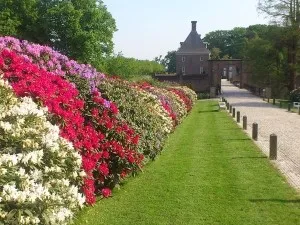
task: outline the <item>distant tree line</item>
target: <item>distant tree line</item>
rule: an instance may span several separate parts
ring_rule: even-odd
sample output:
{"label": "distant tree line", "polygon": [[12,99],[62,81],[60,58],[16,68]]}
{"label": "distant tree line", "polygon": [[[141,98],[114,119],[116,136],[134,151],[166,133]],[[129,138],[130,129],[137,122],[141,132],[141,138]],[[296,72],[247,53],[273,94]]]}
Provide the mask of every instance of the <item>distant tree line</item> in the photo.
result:
{"label": "distant tree line", "polygon": [[118,54],[118,55],[110,57],[109,56],[106,60],[107,65],[106,66],[106,70],[108,74],[122,76],[120,77],[131,79],[129,78],[135,77],[141,75],[152,75],[158,73],[164,73],[165,69],[163,65],[155,61],[145,60],[140,60],[133,58],[129,58],[125,57],[120,54]]}
{"label": "distant tree line", "polygon": [[[253,82],[264,87],[269,86],[273,88],[275,95],[278,90],[284,89],[291,91],[296,88],[296,79],[300,71],[299,61],[300,43],[300,0],[258,0],[258,10],[266,15],[270,17],[270,25],[253,25],[246,28],[242,27],[237,27],[231,30],[218,30],[207,33],[203,40],[209,43],[208,47],[211,52],[211,59],[244,59],[250,67],[253,76]],[[164,58],[161,56],[154,59],[164,65],[168,73],[176,72],[176,51],[170,51]]]}
{"label": "distant tree line", "polygon": [[101,71],[121,75],[127,75],[130,73],[138,75],[143,73],[150,74],[164,70],[164,67],[154,62],[139,60],[112,55],[114,43],[112,39],[114,33],[117,29],[115,21],[101,0],[0,0],[0,36],[13,36],[37,43],[49,45],[62,53],[83,63],[91,64]]}
{"label": "distant tree line", "polygon": [[238,27],[231,30],[219,30],[208,33],[203,40],[209,43],[209,47],[211,51],[211,58],[215,59],[226,58],[238,58],[247,60],[251,67],[253,77],[255,81],[266,86],[270,86],[278,90],[286,87],[290,91],[296,88],[296,79],[297,75],[300,71],[299,65],[300,21],[300,7],[299,0],[258,0],[258,7],[259,11],[270,17],[270,21],[272,25],[254,25],[247,28]]}
{"label": "distant tree line", "polygon": [[273,87],[274,90],[285,88],[289,90],[293,90],[295,86],[291,86],[288,68],[289,68],[288,55],[288,43],[286,29],[285,27],[273,25],[253,25],[246,28],[237,27],[231,30],[219,30],[208,33],[205,37],[204,40],[209,43],[209,48],[211,52],[211,58],[214,59],[228,58],[241,59],[247,61],[252,74],[253,82],[261,86],[268,86]]}

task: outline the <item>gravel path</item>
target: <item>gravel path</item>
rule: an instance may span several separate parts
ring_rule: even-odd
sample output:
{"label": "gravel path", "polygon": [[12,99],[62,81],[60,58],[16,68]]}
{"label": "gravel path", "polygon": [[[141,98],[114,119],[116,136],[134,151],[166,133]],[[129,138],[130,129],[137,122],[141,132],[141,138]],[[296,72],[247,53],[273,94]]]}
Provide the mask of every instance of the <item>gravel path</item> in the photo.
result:
{"label": "gravel path", "polygon": [[289,113],[286,109],[282,109],[265,102],[260,98],[252,94],[248,91],[244,89],[239,89],[226,80],[222,80],[222,87],[223,95],[227,100],[236,110],[241,112],[241,122],[242,120],[242,116],[247,115],[247,132],[251,137],[252,133],[252,125],[254,122],[258,123],[258,140],[255,142],[268,157],[269,151],[269,138],[270,134],[275,133],[278,138],[278,157],[276,161],[272,161],[286,177],[288,182],[297,189],[300,190],[300,116],[296,113]]}

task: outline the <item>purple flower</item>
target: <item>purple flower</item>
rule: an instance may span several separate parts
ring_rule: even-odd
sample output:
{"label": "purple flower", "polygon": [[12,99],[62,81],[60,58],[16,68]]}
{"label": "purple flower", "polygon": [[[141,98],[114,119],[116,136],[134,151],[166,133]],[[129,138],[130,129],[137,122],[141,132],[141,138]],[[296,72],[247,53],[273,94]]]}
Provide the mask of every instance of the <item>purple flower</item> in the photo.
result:
{"label": "purple flower", "polygon": [[104,105],[106,108],[110,108],[111,103],[109,103],[111,102],[104,99]]}

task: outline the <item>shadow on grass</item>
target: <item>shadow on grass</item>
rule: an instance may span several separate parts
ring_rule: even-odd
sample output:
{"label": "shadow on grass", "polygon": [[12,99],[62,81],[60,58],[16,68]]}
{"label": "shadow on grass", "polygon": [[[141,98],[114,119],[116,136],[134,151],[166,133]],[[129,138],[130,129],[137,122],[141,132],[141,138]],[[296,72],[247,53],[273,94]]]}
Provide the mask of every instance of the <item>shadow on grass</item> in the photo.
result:
{"label": "shadow on grass", "polygon": [[266,156],[245,156],[241,157],[232,157],[232,159],[265,159],[269,157]]}
{"label": "shadow on grass", "polygon": [[230,138],[226,139],[222,139],[225,141],[251,141],[251,139],[249,138]]}
{"label": "shadow on grass", "polygon": [[208,113],[215,112],[219,112],[219,110],[204,110],[202,111],[198,111],[198,113]]}
{"label": "shadow on grass", "polygon": [[219,129],[223,131],[226,130],[241,130],[243,128],[237,127],[233,127],[235,128],[231,128]]}
{"label": "shadow on grass", "polygon": [[267,202],[283,203],[289,203],[298,204],[300,203],[300,199],[289,200],[281,199],[249,199],[249,201],[254,203]]}

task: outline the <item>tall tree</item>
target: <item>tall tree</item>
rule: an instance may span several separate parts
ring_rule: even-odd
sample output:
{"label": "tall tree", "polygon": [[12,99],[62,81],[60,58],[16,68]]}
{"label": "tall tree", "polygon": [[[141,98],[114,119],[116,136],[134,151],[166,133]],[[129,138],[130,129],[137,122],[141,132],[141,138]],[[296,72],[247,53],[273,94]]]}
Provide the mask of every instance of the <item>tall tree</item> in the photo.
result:
{"label": "tall tree", "polygon": [[215,48],[215,47],[211,49],[211,53],[210,58],[215,60],[219,60],[220,58],[221,50],[219,48]]}
{"label": "tall tree", "polygon": [[203,39],[203,40],[208,43],[208,47],[211,51],[214,48],[218,48],[220,51],[220,57],[222,58],[224,55],[229,54],[229,50],[228,46],[230,45],[230,36],[229,31],[225,30],[216,30],[218,31],[214,31],[207,33]]}
{"label": "tall tree", "polygon": [[209,44],[208,46],[211,51],[214,47],[220,49],[220,57],[222,58],[226,55],[232,58],[243,58],[244,56],[243,50],[246,42],[246,28],[237,27],[231,30],[219,30],[211,32],[210,32],[204,37],[204,41],[208,42]]}
{"label": "tall tree", "polygon": [[278,23],[286,27],[286,31],[285,36],[286,44],[288,51],[288,62],[289,66],[288,70],[289,78],[289,90],[293,90],[295,87],[296,76],[297,64],[298,64],[297,60],[297,56],[299,52],[298,43],[299,45],[300,37],[299,27],[300,25],[300,7],[299,0],[259,0],[258,9],[271,17],[273,21]]}
{"label": "tall tree", "polygon": [[112,53],[113,47],[112,37],[116,29],[115,21],[101,0],[11,0],[0,0],[0,18],[10,19],[8,24],[0,23],[0,33],[3,35],[11,35],[39,43],[43,44],[47,44],[57,49],[67,55],[85,63],[89,63],[101,69],[103,66],[103,58]]}
{"label": "tall tree", "polygon": [[175,50],[173,51],[169,51],[166,56],[165,56],[163,61],[165,62],[162,64],[166,65],[167,72],[170,73],[176,73],[176,52]]}

